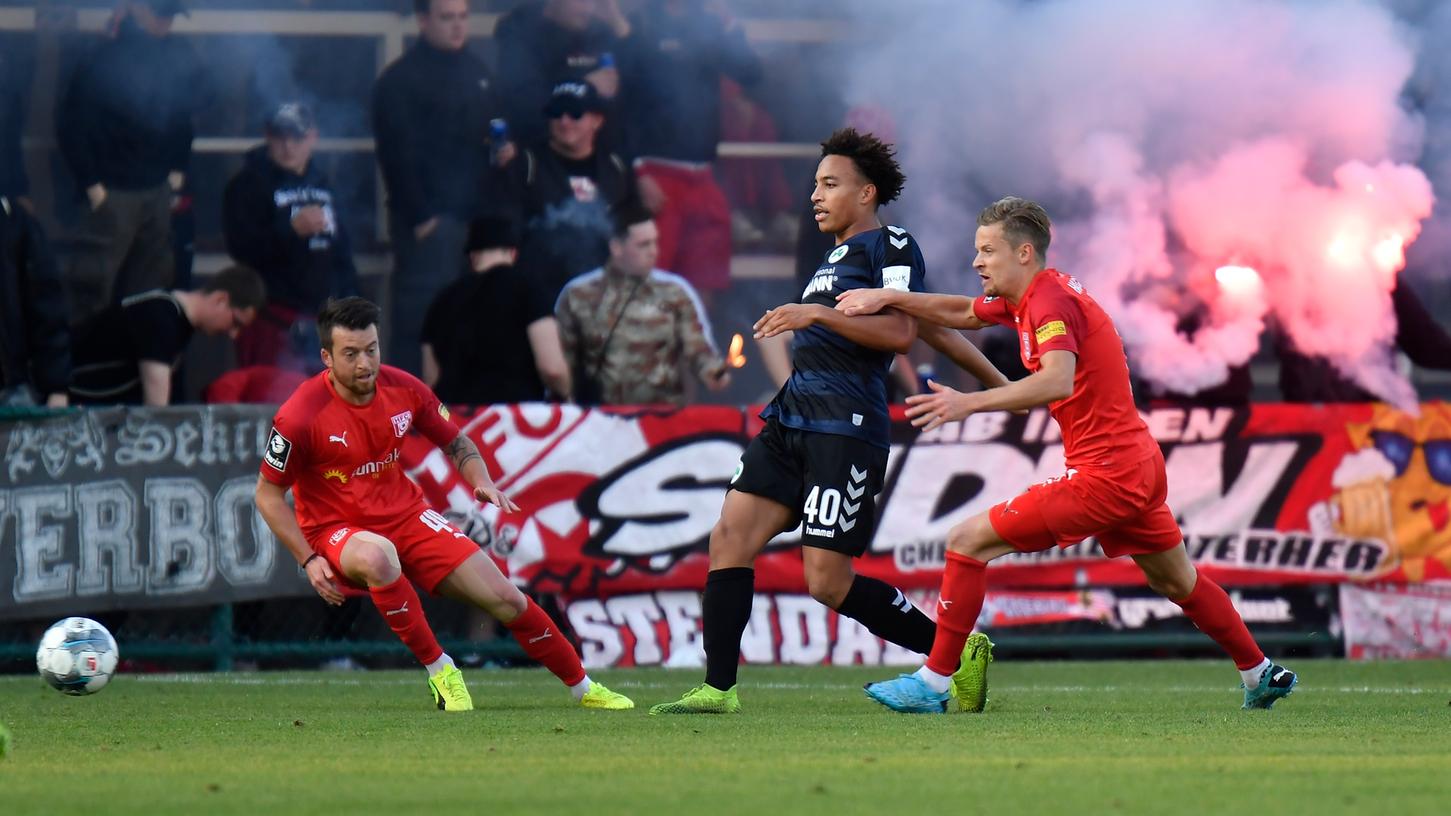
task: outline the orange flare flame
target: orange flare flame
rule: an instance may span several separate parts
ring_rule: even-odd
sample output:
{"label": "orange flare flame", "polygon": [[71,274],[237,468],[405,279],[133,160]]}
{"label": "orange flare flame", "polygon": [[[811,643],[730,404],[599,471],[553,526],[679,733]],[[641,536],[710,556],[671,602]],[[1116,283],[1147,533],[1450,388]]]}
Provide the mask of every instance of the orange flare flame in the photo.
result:
{"label": "orange flare flame", "polygon": [[746,364],[747,359],[743,353],[743,345],[744,343],[742,334],[734,334],[730,343],[726,360],[728,365],[733,368],[741,368]]}

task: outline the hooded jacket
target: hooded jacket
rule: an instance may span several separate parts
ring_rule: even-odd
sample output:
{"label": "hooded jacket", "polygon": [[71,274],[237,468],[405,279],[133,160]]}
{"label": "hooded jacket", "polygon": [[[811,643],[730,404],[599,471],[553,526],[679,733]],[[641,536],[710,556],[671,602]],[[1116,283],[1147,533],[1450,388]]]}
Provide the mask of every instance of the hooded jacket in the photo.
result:
{"label": "hooded jacket", "polygon": [[[258,271],[265,281],[269,300],[311,316],[329,296],[357,295],[358,283],[349,238],[337,214],[335,198],[328,179],[315,161],[310,161],[302,175],[292,173],[271,161],[265,144],[246,152],[243,168],[228,182],[223,199],[223,227],[227,250],[234,259]],[[324,208],[331,230],[303,238],[293,230],[292,219],[301,208],[314,205]]]}

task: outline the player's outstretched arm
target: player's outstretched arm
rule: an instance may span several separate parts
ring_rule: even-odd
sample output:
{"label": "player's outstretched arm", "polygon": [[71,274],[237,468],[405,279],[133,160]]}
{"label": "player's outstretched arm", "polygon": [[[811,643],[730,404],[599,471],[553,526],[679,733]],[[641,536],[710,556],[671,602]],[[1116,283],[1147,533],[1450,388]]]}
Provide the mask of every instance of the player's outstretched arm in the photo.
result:
{"label": "player's outstretched arm", "polygon": [[822,305],[792,303],[768,311],[753,326],[755,339],[769,338],[788,331],[797,331],[813,325],[821,325],[860,345],[877,350],[907,353],[916,337],[916,320],[893,309],[880,314],[861,317],[849,317],[844,313]]}
{"label": "player's outstretched arm", "polygon": [[1059,349],[1044,353],[1040,370],[1023,379],[1001,387],[970,393],[963,393],[929,380],[930,393],[907,397],[908,407],[906,413],[914,426],[928,430],[950,421],[959,421],[974,413],[1001,410],[1015,411],[1046,405],[1072,395],[1076,360],[1076,353]]}
{"label": "player's outstretched arm", "polygon": [[837,296],[837,310],[849,316],[858,316],[875,314],[887,308],[893,308],[920,320],[951,328],[964,329],[980,329],[992,324],[979,318],[973,312],[972,299],[966,296],[928,293],[908,292],[887,288],[861,288],[847,291]]}
{"label": "player's outstretched arm", "polygon": [[291,507],[286,503],[286,489],[259,476],[255,496],[256,507],[276,538],[284,545],[298,563],[303,566],[312,586],[324,600],[333,605],[340,605],[344,598],[333,583],[334,574],[327,560],[321,557],[313,558],[315,554],[308,545]]}
{"label": "player's outstretched arm", "polygon": [[518,512],[518,506],[496,487],[491,478],[476,445],[461,431],[445,450],[462,477],[473,489],[476,500],[492,504],[505,511]]}
{"label": "player's outstretched arm", "polygon": [[988,388],[995,388],[1008,385],[1011,381],[994,366],[979,349],[957,330],[919,319],[918,334],[928,345],[946,356],[957,366],[970,374]]}

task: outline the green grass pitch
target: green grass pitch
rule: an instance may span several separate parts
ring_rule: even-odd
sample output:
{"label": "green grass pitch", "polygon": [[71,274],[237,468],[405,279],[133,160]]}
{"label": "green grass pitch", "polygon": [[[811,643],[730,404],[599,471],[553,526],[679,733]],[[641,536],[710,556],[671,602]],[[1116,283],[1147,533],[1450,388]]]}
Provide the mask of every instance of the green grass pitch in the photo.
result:
{"label": "green grass pitch", "polygon": [[593,712],[573,708],[566,691],[543,670],[465,671],[479,710],[465,715],[432,711],[421,672],[121,676],[93,698],[64,698],[33,676],[0,676],[0,720],[14,735],[10,755],[0,761],[0,814],[60,812],[254,814],[335,813],[745,814],[1133,814],[1443,814],[1451,812],[1451,663],[1299,661],[1301,687],[1272,711],[1241,711],[1236,674],[1222,662],[1049,663],[1000,661],[992,667],[989,707],[983,715],[912,716],[889,713],[863,697],[861,683],[893,675],[894,669],[744,668],[741,716],[648,717],[648,705],[673,698],[698,681],[699,671],[633,670],[598,674],[641,706],[632,712]]}

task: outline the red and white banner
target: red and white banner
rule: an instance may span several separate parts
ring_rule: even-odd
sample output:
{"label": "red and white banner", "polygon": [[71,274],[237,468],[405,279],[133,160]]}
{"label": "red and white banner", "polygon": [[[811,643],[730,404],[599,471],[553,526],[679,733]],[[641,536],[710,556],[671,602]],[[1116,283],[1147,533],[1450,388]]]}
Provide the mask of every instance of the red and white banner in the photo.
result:
{"label": "red and white banner", "polygon": [[[1169,502],[1181,521],[1191,555],[1201,568],[1228,586],[1376,580],[1410,582],[1451,576],[1451,405],[1430,402],[1414,417],[1382,405],[1308,406],[1259,404],[1249,409],[1160,408],[1144,415],[1165,453],[1170,485]],[[429,497],[495,553],[519,582],[574,598],[700,589],[705,581],[706,543],[740,453],[761,424],[754,411],[719,406],[658,411],[519,405],[455,412],[456,420],[479,445],[492,474],[522,509],[509,515],[475,505],[443,454],[415,435],[406,440],[404,463]],[[908,590],[938,587],[947,530],[1039,480],[1062,473],[1062,449],[1056,425],[1043,409],[1026,415],[982,414],[923,435],[897,417],[876,536],[857,568]],[[1027,589],[1143,584],[1131,560],[1107,560],[1090,540],[1074,547],[1001,559],[988,570],[992,587]],[[804,593],[797,532],[780,535],[756,563],[758,592]]]}
{"label": "red and white banner", "polygon": [[1366,586],[1346,584],[1340,587],[1340,604],[1347,656],[1352,659],[1388,659],[1451,658],[1451,582],[1437,581],[1420,584],[1389,584]]}

